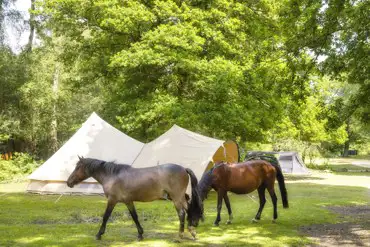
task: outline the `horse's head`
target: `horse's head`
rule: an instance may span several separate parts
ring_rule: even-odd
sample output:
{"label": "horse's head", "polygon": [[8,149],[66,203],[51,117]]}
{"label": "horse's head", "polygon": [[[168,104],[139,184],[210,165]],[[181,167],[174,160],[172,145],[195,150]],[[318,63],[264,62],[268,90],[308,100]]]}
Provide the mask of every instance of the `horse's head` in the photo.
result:
{"label": "horse's head", "polygon": [[86,165],[87,164],[83,163],[87,161],[82,157],[78,156],[79,160],[76,165],[76,166],[74,170],[69,177],[67,181],[67,183],[68,187],[73,188],[73,186],[77,184],[90,177],[90,175],[87,169],[86,170]]}

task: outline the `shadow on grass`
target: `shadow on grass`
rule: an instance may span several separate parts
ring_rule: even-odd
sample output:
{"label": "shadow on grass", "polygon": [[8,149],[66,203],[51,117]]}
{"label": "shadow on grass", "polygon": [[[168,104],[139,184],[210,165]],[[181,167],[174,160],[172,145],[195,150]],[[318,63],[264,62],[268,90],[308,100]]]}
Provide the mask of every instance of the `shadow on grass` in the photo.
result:
{"label": "shadow on grass", "polygon": [[[136,239],[136,227],[116,225],[108,226],[106,233],[101,241],[95,240],[94,237],[97,230],[97,226],[75,225],[73,226],[39,226],[32,229],[27,229],[22,227],[17,229],[22,231],[22,235],[12,239],[0,241],[0,246],[119,246],[123,245],[128,246],[218,246],[265,246],[270,245],[279,246],[279,240],[284,239],[283,244],[291,246],[298,245],[302,245],[307,242],[302,240],[300,236],[288,236],[282,233],[278,233],[272,228],[268,229],[264,226],[252,226],[250,227],[242,225],[231,225],[217,229],[210,227],[203,228],[204,232],[199,233],[197,241],[189,240],[190,236],[187,232],[186,239],[179,239],[177,235],[177,230],[169,231],[164,227],[158,227],[155,229],[144,229],[144,240],[139,242]],[[7,230],[0,228],[4,234],[9,233]]]}
{"label": "shadow on grass", "polygon": [[[108,223],[107,229],[102,241],[95,241],[95,235],[99,229],[101,217],[105,208],[105,199],[100,197],[65,196],[55,203],[59,196],[20,194],[8,194],[0,199],[0,246],[146,246],[279,246],[301,246],[309,244],[309,240],[298,233],[298,229],[304,225],[331,224],[336,222],[337,216],[322,206],[333,205],[363,204],[368,203],[368,190],[357,187],[335,186],[328,186],[309,184],[287,184],[290,208],[282,209],[280,195],[278,205],[279,220],[277,224],[271,224],[272,208],[270,201],[266,203],[261,222],[254,224],[250,222],[257,211],[259,204],[245,195],[229,195],[234,216],[233,224],[226,226],[227,212],[223,206],[221,227],[212,227],[216,214],[216,193],[211,192],[205,203],[206,220],[197,228],[198,240],[194,241],[187,239],[179,241],[178,234],[179,222],[172,202],[160,201],[148,203],[136,203],[139,219],[144,229],[144,241],[136,242],[137,230],[124,205],[118,205],[113,213],[112,221]],[[252,192],[251,197],[256,198],[256,194]],[[190,234],[186,232],[188,239]]]}

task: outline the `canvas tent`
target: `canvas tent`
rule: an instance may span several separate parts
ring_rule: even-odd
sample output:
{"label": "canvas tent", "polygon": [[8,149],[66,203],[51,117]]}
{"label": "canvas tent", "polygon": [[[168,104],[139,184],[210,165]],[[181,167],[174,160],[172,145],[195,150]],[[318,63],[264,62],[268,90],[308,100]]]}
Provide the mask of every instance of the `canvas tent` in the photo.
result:
{"label": "canvas tent", "polygon": [[137,168],[147,167],[167,163],[175,163],[192,169],[199,180],[204,172],[212,165],[211,161],[215,162],[219,161],[238,162],[239,156],[239,152],[237,144],[232,141],[224,141],[207,137],[187,130],[175,125],[165,133],[153,141],[147,144],[142,143],[130,137],[116,129],[100,118],[97,114],[93,113],[82,126],[62,147],[41,166],[29,176],[30,182],[27,188],[27,192],[44,193],[54,193],[59,194],[63,193],[98,194],[103,193],[102,187],[91,177],[73,188],[67,187],[66,180],[74,169],[78,159],[78,155],[86,157],[93,158],[120,163],[129,164]]}
{"label": "canvas tent", "polygon": [[224,141],[204,136],[174,125],[172,128],[151,142],[145,145],[137,158],[133,163],[132,166],[138,168],[154,166],[166,163],[174,163],[192,169],[199,181],[205,170],[206,171],[212,165],[211,161],[215,162],[219,161],[238,162],[239,158],[239,152],[237,144],[232,141]]}
{"label": "canvas tent", "polygon": [[283,172],[285,173],[294,174],[309,174],[309,171],[299,156],[300,155],[296,152],[288,151],[290,152],[274,152],[254,151],[249,151],[248,153],[247,151],[246,159],[253,156],[272,156],[270,155],[277,156],[278,160]]}
{"label": "canvas tent", "polygon": [[131,164],[143,148],[144,144],[128,136],[107,123],[95,113],[92,114],[75,134],[52,156],[41,166],[29,176],[30,182],[27,188],[27,192],[48,193],[84,193],[88,194],[103,193],[102,188],[94,179],[90,178],[72,188],[67,187],[65,182],[74,169],[78,159],[78,155],[86,157],[110,161],[114,161],[118,163]]}
{"label": "canvas tent", "polygon": [[309,171],[299,156],[300,155],[296,152],[279,152],[279,162],[284,173],[299,174],[309,174]]}

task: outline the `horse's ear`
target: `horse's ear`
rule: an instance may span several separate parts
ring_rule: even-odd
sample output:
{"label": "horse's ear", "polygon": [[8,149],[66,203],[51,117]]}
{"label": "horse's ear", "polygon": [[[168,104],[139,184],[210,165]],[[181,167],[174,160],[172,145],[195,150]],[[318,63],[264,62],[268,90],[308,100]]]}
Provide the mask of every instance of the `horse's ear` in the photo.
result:
{"label": "horse's ear", "polygon": [[77,155],[80,161],[83,161],[81,160],[85,158],[82,156],[81,157],[78,155]]}

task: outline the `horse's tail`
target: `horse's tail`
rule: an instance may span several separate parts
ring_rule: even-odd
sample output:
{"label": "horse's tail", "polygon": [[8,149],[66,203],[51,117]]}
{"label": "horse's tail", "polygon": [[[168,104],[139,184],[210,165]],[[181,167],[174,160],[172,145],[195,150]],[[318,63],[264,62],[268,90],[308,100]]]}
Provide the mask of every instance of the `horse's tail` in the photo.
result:
{"label": "horse's tail", "polygon": [[288,200],[287,190],[286,189],[284,177],[280,166],[278,163],[272,162],[271,164],[274,166],[277,173],[276,176],[278,181],[279,187],[281,193],[283,206],[284,208],[288,208],[289,207]]}
{"label": "horse's tail", "polygon": [[[191,180],[192,193],[191,200],[188,205],[187,213],[188,217],[188,222],[191,222],[191,225],[197,225],[200,219],[204,220],[203,219],[203,203],[200,197],[200,195],[198,187],[198,181],[195,175],[191,169],[187,168],[186,167],[186,171],[189,175]],[[192,223],[194,222],[195,224]]]}

